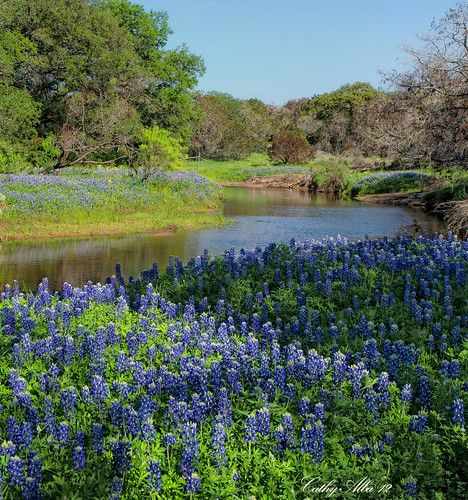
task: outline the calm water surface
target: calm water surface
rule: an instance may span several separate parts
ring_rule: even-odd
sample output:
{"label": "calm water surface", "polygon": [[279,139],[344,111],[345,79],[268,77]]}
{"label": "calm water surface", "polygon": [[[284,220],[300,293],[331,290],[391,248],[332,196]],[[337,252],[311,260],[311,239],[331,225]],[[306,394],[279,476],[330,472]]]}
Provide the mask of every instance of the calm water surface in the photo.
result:
{"label": "calm water surface", "polygon": [[402,207],[362,204],[353,201],[333,200],[296,191],[245,188],[225,188],[226,200],[224,210],[226,216],[232,218],[233,223],[222,228],[185,231],[162,235],[143,235],[121,238],[96,238],[81,240],[34,242],[16,242],[0,244],[0,286],[18,279],[23,289],[35,289],[43,277],[48,277],[52,289],[60,289],[65,281],[79,286],[89,280],[100,281],[113,274],[116,262],[121,262],[125,277],[131,274],[138,275],[141,270],[149,268],[155,259],[163,270],[167,264],[170,255],[176,255],[184,261],[201,254],[206,247],[212,254],[221,253],[228,248],[253,248],[258,245],[263,246],[273,241],[277,242],[286,241],[293,237],[298,241],[340,235],[352,239],[382,236],[393,236],[411,228],[414,220],[427,232],[444,232],[445,228],[439,220],[418,210]]}

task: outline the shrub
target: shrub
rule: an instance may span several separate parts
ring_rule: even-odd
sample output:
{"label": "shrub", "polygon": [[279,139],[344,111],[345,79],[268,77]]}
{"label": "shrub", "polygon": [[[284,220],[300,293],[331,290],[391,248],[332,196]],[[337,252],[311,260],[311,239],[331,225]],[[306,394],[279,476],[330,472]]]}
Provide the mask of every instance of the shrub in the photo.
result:
{"label": "shrub", "polygon": [[316,190],[333,195],[339,195],[346,187],[350,173],[349,161],[343,158],[329,156],[325,156],[314,162],[311,170],[312,184],[316,186]]}
{"label": "shrub", "polygon": [[166,170],[178,168],[182,165],[182,161],[184,150],[181,139],[174,136],[167,130],[155,126],[151,128],[144,129],[141,138],[141,143],[138,150],[137,160],[133,167],[137,174],[144,180],[148,178],[153,174],[160,170]]}
{"label": "shrub", "polygon": [[276,164],[298,163],[301,164],[306,162],[314,158],[314,149],[303,135],[290,131],[284,131],[273,136],[272,143],[269,152],[270,161]]}
{"label": "shrub", "polygon": [[23,153],[22,148],[20,144],[11,144],[5,141],[0,140],[0,174],[7,174],[19,172],[30,166],[29,161]]}

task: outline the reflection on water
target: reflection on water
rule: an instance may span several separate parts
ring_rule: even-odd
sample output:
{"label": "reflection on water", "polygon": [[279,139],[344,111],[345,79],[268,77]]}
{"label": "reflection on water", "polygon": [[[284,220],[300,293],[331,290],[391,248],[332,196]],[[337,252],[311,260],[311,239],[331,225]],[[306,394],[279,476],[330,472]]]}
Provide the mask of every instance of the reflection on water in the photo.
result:
{"label": "reflection on water", "polygon": [[420,211],[404,207],[362,204],[353,201],[333,200],[318,196],[311,197],[308,193],[295,191],[243,188],[225,188],[226,201],[224,210],[226,215],[233,218],[233,223],[223,228],[179,232],[161,235],[143,235],[121,238],[96,238],[81,240],[34,242],[16,242],[0,244],[0,286],[18,279],[23,289],[35,289],[42,278],[48,276],[52,289],[60,289],[64,281],[80,286],[88,280],[100,281],[113,274],[116,262],[120,262],[125,275],[138,275],[141,270],[149,268],[155,259],[163,270],[171,255],[176,255],[184,261],[203,252],[203,248],[208,248],[211,254],[220,253],[228,247],[251,248],[281,241],[315,239],[339,234],[351,238],[373,237],[386,235],[392,236],[410,229],[415,218],[423,230],[430,232],[444,232],[444,226],[439,220]]}

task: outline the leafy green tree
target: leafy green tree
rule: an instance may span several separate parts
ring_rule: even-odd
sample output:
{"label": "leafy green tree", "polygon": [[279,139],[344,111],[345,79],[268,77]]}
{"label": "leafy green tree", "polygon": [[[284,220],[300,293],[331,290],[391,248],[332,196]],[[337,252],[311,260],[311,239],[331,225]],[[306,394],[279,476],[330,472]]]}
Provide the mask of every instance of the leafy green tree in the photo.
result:
{"label": "leafy green tree", "polygon": [[138,175],[144,180],[148,179],[151,175],[160,170],[166,170],[181,167],[185,149],[180,138],[176,137],[166,130],[155,126],[151,128],[144,129],[141,135],[141,140],[133,166]]}
{"label": "leafy green tree", "polygon": [[12,142],[30,139],[37,135],[36,128],[39,123],[40,113],[40,104],[32,98],[26,90],[16,88],[4,80],[0,82],[0,137],[8,141]]}
{"label": "leafy green tree", "polygon": [[349,116],[353,113],[356,108],[366,102],[378,96],[378,91],[373,88],[370,84],[362,82],[358,82],[353,84],[347,84],[332,92],[322,94],[314,97],[309,100],[307,108],[309,113],[314,113],[317,119],[324,120],[330,119],[334,113],[342,113]]}
{"label": "leafy green tree", "polygon": [[[60,167],[75,163],[119,160],[138,142],[141,129],[156,125],[166,128],[187,141],[196,114],[190,94],[204,68],[202,60],[189,52],[185,46],[170,51],[166,46],[171,31],[168,25],[167,14],[160,12],[146,12],[143,7],[124,0],[4,0],[0,7],[0,81],[16,90],[16,100],[25,98],[20,109],[41,109],[35,126],[39,138],[52,133],[57,137],[56,145],[62,150],[56,165]],[[117,113],[121,120],[113,120],[111,114],[123,106],[124,110]],[[33,113],[24,126],[28,123],[38,115]]]}

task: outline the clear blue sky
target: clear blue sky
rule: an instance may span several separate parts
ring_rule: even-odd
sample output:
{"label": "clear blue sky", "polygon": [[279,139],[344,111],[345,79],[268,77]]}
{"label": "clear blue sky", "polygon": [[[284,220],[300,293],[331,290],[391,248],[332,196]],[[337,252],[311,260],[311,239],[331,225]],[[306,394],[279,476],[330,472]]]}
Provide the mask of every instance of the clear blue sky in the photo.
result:
{"label": "clear blue sky", "polygon": [[379,87],[378,69],[398,68],[401,43],[414,41],[414,33],[428,28],[432,19],[442,16],[447,10],[455,5],[456,0],[212,0],[133,0],[149,9],[167,11],[174,34],[170,43],[171,47],[185,42],[191,50],[204,58],[207,69],[199,84],[199,89],[224,91],[240,98],[257,97],[269,103],[281,104],[290,99],[308,96],[334,89],[345,83],[364,80]]}

